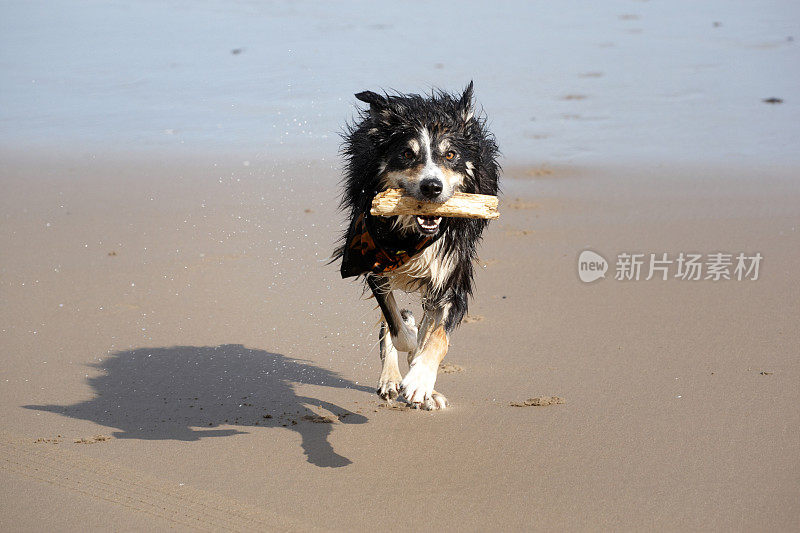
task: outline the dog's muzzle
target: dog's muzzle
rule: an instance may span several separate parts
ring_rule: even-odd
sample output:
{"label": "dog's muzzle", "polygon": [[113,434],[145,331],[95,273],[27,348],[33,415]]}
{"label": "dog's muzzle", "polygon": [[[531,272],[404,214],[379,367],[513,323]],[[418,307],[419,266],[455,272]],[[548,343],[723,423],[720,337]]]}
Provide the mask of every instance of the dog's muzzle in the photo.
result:
{"label": "dog's muzzle", "polygon": [[[435,177],[425,177],[419,184],[419,192],[418,196],[422,200],[430,202],[443,202],[448,199],[442,197],[444,186],[441,180]],[[442,217],[440,216],[425,216],[419,215],[415,217],[419,231],[425,235],[433,235],[438,232]]]}

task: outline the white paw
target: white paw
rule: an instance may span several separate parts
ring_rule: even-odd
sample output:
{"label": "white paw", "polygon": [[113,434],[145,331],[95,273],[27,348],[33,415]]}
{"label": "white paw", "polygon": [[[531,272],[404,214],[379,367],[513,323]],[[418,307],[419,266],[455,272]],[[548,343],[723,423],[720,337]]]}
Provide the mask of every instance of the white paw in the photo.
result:
{"label": "white paw", "polygon": [[407,352],[413,352],[417,347],[417,329],[413,315],[410,311],[404,309],[401,312],[403,323],[396,336],[392,335],[391,337],[392,343],[398,351]]}
{"label": "white paw", "polygon": [[411,311],[407,309],[402,309],[400,312],[402,320],[408,327],[415,328],[415,319]]}
{"label": "white paw", "polygon": [[423,409],[428,410],[435,410],[444,409],[450,405],[446,397],[440,393],[434,390],[432,393],[431,398],[427,399],[422,406]]}
{"label": "white paw", "polygon": [[381,380],[379,384],[377,389],[377,393],[381,399],[386,400],[394,400],[399,396],[400,392],[400,385],[399,380]]}
{"label": "white paw", "polygon": [[401,391],[406,400],[417,407],[425,407],[427,401],[433,399],[434,387],[437,374],[436,369],[422,361],[417,360],[411,367],[401,384]]}

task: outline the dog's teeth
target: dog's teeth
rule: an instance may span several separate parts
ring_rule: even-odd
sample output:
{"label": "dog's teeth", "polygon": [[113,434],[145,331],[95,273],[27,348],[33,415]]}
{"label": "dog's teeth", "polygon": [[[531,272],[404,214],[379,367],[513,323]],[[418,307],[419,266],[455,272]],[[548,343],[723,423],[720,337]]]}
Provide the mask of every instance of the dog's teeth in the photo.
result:
{"label": "dog's teeth", "polygon": [[438,216],[425,216],[417,215],[416,218],[417,222],[421,229],[427,232],[435,232],[438,228],[439,224],[441,221],[442,217]]}
{"label": "dog's teeth", "polygon": [[428,227],[432,227],[438,225],[441,221],[442,217],[424,216],[417,216],[417,221],[422,225]]}

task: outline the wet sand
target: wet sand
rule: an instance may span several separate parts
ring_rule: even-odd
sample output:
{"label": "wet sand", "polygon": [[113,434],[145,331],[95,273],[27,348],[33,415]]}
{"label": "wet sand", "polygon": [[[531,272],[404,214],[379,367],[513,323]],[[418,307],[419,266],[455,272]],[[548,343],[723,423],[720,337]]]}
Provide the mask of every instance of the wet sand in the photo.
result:
{"label": "wet sand", "polygon": [[[390,530],[646,529],[792,530],[800,519],[800,376],[797,266],[800,262],[798,169],[694,167],[560,168],[547,172],[507,164],[500,219],[492,224],[483,244],[471,317],[456,333],[436,387],[450,398],[452,409],[431,413],[384,405],[373,392],[379,371],[375,304],[362,298],[360,284],[340,280],[336,267],[325,262],[344,218],[335,210],[337,169],[319,162],[130,160],[88,158],[56,159],[10,155],[3,158],[0,239],[2,266],[0,422],[0,528],[7,530],[277,529]],[[611,260],[620,252],[760,252],[764,258],[757,281],[616,281],[612,271],[589,285],[578,280],[577,257],[588,248]],[[554,396],[564,401],[541,405],[526,400]]]}

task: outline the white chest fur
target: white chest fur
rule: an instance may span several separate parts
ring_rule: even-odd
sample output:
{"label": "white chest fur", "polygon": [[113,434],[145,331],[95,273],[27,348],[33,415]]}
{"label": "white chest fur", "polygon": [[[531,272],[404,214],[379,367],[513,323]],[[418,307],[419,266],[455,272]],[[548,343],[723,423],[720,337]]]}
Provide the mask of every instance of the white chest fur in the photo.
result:
{"label": "white chest fur", "polygon": [[402,290],[406,292],[413,292],[423,288],[440,288],[445,284],[455,265],[455,259],[453,254],[444,254],[443,249],[443,241],[440,239],[430,245],[404,265],[392,273],[387,274],[392,289]]}

